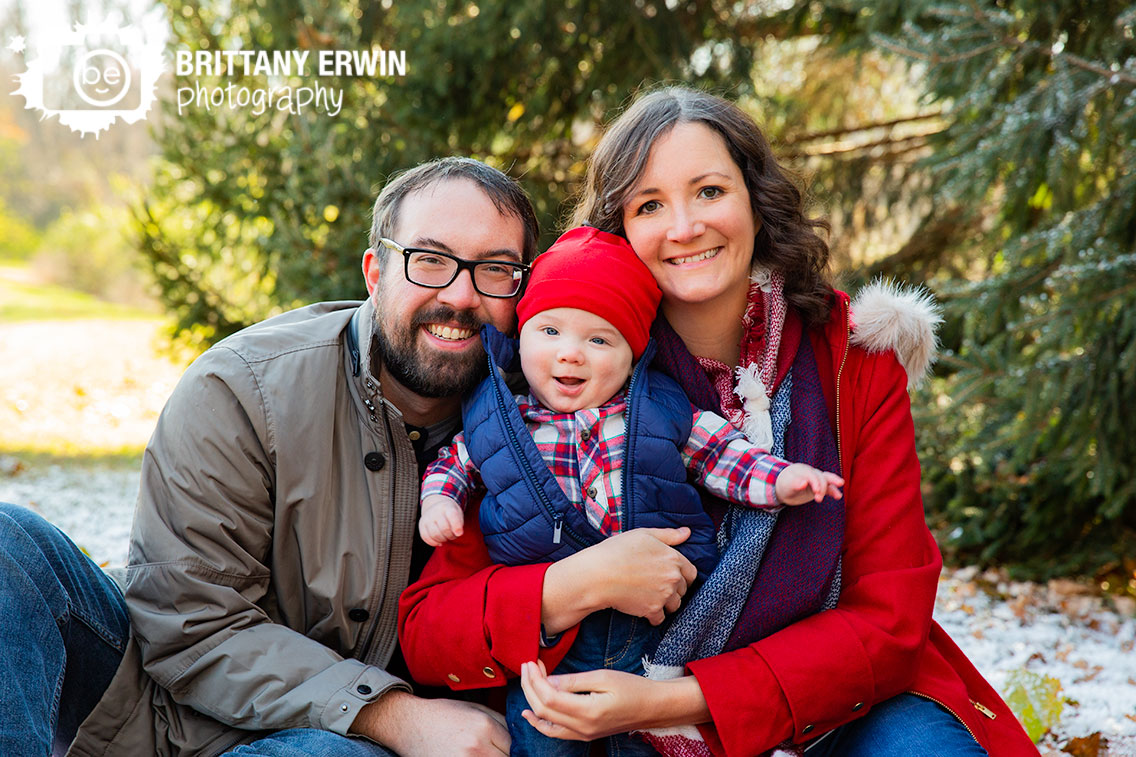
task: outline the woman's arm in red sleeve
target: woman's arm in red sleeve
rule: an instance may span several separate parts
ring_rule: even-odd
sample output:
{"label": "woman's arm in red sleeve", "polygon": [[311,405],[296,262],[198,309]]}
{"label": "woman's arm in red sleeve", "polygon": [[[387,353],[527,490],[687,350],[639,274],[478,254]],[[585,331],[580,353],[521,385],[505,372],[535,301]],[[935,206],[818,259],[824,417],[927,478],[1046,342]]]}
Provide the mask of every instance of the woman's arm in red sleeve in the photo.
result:
{"label": "woman's arm in red sleeve", "polygon": [[846,520],[842,564],[842,590],[837,608],[802,620],[746,648],[689,664],[689,669],[699,681],[714,722],[703,730],[709,742],[727,755],[760,753],[789,738],[797,742],[808,740],[867,712],[873,704],[906,690],[914,678],[930,626],[941,557],[925,522],[905,373],[891,354],[870,356],[853,349],[845,367],[852,388],[841,397],[842,427],[844,458]]}
{"label": "woman's arm in red sleeve", "polygon": [[550,669],[558,664],[575,637],[575,628],[568,630],[554,647],[539,647],[543,582],[549,563],[512,567],[492,564],[479,526],[477,502],[471,501],[466,513],[464,535],[435,549],[420,578],[406,589],[399,600],[399,640],[413,679],[426,685],[446,685],[455,690],[503,686],[507,676],[519,675],[521,664],[540,658]]}

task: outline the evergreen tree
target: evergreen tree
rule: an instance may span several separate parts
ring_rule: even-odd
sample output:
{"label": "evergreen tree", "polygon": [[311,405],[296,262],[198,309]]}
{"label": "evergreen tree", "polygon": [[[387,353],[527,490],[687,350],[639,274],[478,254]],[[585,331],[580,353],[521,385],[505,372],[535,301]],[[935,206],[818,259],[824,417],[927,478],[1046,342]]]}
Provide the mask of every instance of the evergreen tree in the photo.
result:
{"label": "evergreen tree", "polygon": [[[599,122],[643,82],[677,77],[694,82],[743,81],[751,54],[713,2],[611,4],[593,0],[571,0],[558,4],[496,0],[413,0],[316,5],[289,0],[277,3],[169,0],[173,48],[195,50],[292,50],[367,49],[406,50],[407,71],[405,77],[321,79],[324,85],[344,88],[343,111],[334,117],[310,110],[302,115],[190,106],[178,113],[175,99],[168,99],[159,139],[164,154],[153,189],[137,210],[141,243],[182,337],[200,347],[275,311],[318,300],[360,296],[359,266],[375,192],[393,172],[442,155],[472,155],[519,177],[533,196],[547,240],[554,232]],[[266,86],[264,77],[192,77],[178,77],[175,86]],[[311,79],[280,84],[311,85]]]}
{"label": "evergreen tree", "polygon": [[930,486],[931,516],[951,535],[946,544],[969,558],[1021,562],[1041,572],[1111,570],[1136,553],[1136,438],[1130,429],[1136,392],[1136,7],[1116,0],[970,0],[966,2],[846,2],[789,11],[789,16],[818,28],[853,25],[854,32],[829,35],[832,43],[894,53],[923,68],[927,109],[941,110],[947,128],[928,139],[933,154],[921,164],[929,177],[925,192],[934,208],[915,237],[932,236],[918,268],[897,257],[884,270],[925,275],[947,305],[946,350],[933,391],[922,395],[935,408],[921,417],[921,452]]}

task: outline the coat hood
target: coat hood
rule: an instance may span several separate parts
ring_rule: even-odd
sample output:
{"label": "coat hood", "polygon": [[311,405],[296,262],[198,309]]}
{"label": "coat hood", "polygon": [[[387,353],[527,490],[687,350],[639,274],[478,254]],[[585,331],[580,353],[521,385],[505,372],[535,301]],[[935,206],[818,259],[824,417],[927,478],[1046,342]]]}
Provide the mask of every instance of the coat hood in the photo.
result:
{"label": "coat hood", "polygon": [[921,287],[908,288],[881,277],[859,291],[852,301],[850,314],[851,328],[850,344],[871,353],[894,351],[908,378],[908,389],[915,388],[923,382],[937,356],[938,345],[937,328],[942,321],[941,309],[929,291]]}

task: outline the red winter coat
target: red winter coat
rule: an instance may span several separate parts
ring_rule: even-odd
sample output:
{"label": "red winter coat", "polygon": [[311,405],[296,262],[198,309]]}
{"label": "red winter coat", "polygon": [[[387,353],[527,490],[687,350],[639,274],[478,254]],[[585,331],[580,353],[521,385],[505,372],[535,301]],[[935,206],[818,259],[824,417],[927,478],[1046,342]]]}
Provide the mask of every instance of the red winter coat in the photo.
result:
{"label": "red winter coat", "polygon": [[[802,743],[869,712],[873,705],[905,691],[932,699],[954,714],[993,757],[1039,754],[1008,707],[931,617],[942,560],[925,522],[905,371],[890,351],[873,354],[849,344],[849,303],[842,293],[828,325],[809,331],[837,439],[845,482],[846,524],[842,555],[842,592],[836,609],[809,617],[742,649],[688,664],[708,703],[713,722],[699,727],[715,754],[754,755],[789,739]],[[511,567],[492,565],[480,534],[476,506],[467,511],[464,536],[437,549],[419,580],[406,589],[400,604],[400,640],[412,674],[420,683],[450,686],[454,690],[504,685],[506,676],[516,676],[522,663],[540,657],[551,670],[575,639],[571,631],[553,648],[539,649],[540,608],[543,576],[548,564]]]}

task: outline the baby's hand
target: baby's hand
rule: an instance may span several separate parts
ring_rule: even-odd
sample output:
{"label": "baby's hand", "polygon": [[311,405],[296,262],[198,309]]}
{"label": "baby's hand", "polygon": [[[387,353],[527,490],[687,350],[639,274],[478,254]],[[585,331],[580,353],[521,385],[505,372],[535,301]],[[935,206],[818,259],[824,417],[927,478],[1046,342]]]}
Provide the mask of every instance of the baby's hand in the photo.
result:
{"label": "baby's hand", "polygon": [[433,494],[424,498],[421,503],[421,515],[419,525],[420,535],[427,544],[435,547],[461,536],[463,532],[464,514],[459,504],[451,498],[438,494]]}
{"label": "baby's hand", "polygon": [[800,505],[810,501],[821,502],[826,495],[836,499],[842,499],[841,488],[844,484],[844,480],[835,474],[822,471],[802,463],[794,463],[783,469],[775,482],[775,492],[780,503],[786,505]]}

